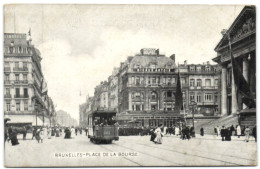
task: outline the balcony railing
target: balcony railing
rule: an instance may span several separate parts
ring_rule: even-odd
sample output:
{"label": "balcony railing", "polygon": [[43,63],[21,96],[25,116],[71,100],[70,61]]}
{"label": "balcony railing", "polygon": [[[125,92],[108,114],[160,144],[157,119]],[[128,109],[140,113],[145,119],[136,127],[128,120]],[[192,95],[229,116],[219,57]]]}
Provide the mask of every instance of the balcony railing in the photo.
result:
{"label": "balcony railing", "polygon": [[11,84],[11,81],[9,80],[4,80],[4,84],[6,85]]}
{"label": "balcony railing", "polygon": [[29,98],[29,96],[27,95],[15,95],[14,98],[22,98],[20,99],[25,98]]}
{"label": "balcony railing", "polygon": [[4,72],[10,72],[11,70],[11,68],[9,67],[4,67]]}
{"label": "balcony railing", "polygon": [[6,94],[5,93],[4,98],[12,98],[11,95],[12,94]]}
{"label": "balcony railing", "polygon": [[16,80],[15,79],[14,84],[28,84],[28,80]]}
{"label": "balcony railing", "polygon": [[19,67],[15,67],[14,66],[13,71],[24,71],[22,72],[27,71],[28,71],[28,67],[21,67],[23,68]]}

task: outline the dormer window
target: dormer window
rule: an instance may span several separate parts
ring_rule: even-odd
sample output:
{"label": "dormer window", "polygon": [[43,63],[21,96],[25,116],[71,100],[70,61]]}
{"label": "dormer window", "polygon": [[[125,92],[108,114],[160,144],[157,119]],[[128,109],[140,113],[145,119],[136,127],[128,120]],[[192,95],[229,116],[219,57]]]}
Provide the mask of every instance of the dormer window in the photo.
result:
{"label": "dormer window", "polygon": [[155,69],[156,69],[156,64],[152,63],[151,65],[150,63],[150,68]]}
{"label": "dormer window", "polygon": [[197,72],[201,72],[201,66],[197,66]]}
{"label": "dormer window", "polygon": [[141,68],[141,66],[139,65],[135,65],[135,68]]}
{"label": "dormer window", "polygon": [[191,72],[194,72],[195,70],[195,66],[191,66],[190,69]]}
{"label": "dormer window", "polygon": [[208,66],[206,66],[205,69],[206,72],[210,72],[210,67]]}

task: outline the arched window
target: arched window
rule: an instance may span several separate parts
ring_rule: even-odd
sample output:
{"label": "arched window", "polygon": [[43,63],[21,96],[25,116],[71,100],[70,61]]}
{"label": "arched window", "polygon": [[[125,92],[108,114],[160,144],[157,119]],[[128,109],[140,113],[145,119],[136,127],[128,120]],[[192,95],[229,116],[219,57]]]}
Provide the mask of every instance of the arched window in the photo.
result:
{"label": "arched window", "polygon": [[152,92],[151,94],[151,98],[152,100],[156,100],[157,98],[157,93],[156,92]]}

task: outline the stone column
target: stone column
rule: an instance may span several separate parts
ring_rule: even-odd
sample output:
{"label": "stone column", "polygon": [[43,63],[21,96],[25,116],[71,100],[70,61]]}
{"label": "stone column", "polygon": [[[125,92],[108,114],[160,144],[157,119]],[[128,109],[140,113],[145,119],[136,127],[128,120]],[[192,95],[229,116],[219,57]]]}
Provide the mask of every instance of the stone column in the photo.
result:
{"label": "stone column", "polygon": [[226,66],[222,65],[222,72],[221,77],[222,75],[221,79],[222,83],[221,88],[221,115],[224,116],[222,115],[227,115],[227,70]]}
{"label": "stone column", "polygon": [[129,103],[129,107],[128,105],[129,108],[128,108],[131,112],[132,108],[132,95],[130,91],[129,93],[129,101],[128,99]]}
{"label": "stone column", "polygon": [[237,87],[235,83],[233,71],[232,72],[232,108],[231,113],[233,114],[237,114],[238,109],[237,96]]}
{"label": "stone column", "polygon": [[[246,57],[244,58],[243,59],[243,75],[246,81],[248,82],[249,78],[249,65],[248,58]],[[244,103],[243,105],[243,109],[245,109],[247,107]],[[250,58],[250,53],[249,56]]]}

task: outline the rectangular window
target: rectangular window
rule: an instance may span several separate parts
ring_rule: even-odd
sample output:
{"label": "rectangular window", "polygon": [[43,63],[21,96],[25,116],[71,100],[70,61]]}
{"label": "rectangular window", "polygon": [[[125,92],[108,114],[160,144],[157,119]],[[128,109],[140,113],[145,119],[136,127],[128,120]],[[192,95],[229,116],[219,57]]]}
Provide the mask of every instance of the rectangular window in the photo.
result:
{"label": "rectangular window", "polygon": [[27,111],[28,111],[28,102],[26,100],[24,103],[24,110]]}
{"label": "rectangular window", "polygon": [[195,101],[195,97],[194,94],[190,94],[190,101]]}
{"label": "rectangular window", "polygon": [[172,79],[173,84],[176,83],[174,76]]}
{"label": "rectangular window", "polygon": [[140,105],[137,104],[136,107],[136,111],[140,111]]}
{"label": "rectangular window", "polygon": [[[24,97],[27,98],[28,98],[28,89],[26,88],[24,88]],[[104,99],[105,101],[105,96]]]}
{"label": "rectangular window", "polygon": [[215,79],[215,86],[218,86],[218,79]]}
{"label": "rectangular window", "polygon": [[11,109],[10,103],[8,101],[6,104],[6,111],[10,111]]}
{"label": "rectangular window", "polygon": [[20,88],[17,88],[15,89],[16,93],[16,97],[18,97],[19,99],[20,95]]}
{"label": "rectangular window", "polygon": [[27,80],[27,74],[23,74],[23,80]]}
{"label": "rectangular window", "polygon": [[152,77],[152,84],[156,84],[156,77]]}
{"label": "rectangular window", "polygon": [[195,67],[193,66],[191,66],[190,69],[191,72],[194,72],[195,71]]}
{"label": "rectangular window", "polygon": [[210,72],[210,67],[208,66],[206,66],[205,69],[206,72]]}
{"label": "rectangular window", "polygon": [[15,62],[15,68],[19,68],[19,62]]}
{"label": "rectangular window", "polygon": [[136,77],[135,79],[135,83],[136,85],[140,85],[140,77]]}
{"label": "rectangular window", "polygon": [[27,68],[27,62],[23,62],[23,68]]}
{"label": "rectangular window", "polygon": [[6,88],[6,95],[10,95],[10,88]]}
{"label": "rectangular window", "polygon": [[211,93],[205,93],[205,100],[204,98],[205,102],[212,102],[212,98],[213,100],[212,95]]}
{"label": "rectangular window", "polygon": [[5,80],[8,81],[10,80],[9,75],[10,74],[5,74]]}
{"label": "rectangular window", "polygon": [[190,81],[190,86],[195,86],[195,81],[196,80],[192,79]]}
{"label": "rectangular window", "polygon": [[205,86],[209,87],[210,85],[211,87],[211,79],[206,79],[205,82]]}
{"label": "rectangular window", "polygon": [[19,81],[19,74],[15,74],[15,80],[18,81]]}
{"label": "rectangular window", "polygon": [[197,95],[197,103],[200,103],[201,101],[201,95]]}
{"label": "rectangular window", "polygon": [[168,77],[167,80],[167,84],[171,84],[171,77]]}
{"label": "rectangular window", "polygon": [[197,72],[201,72],[201,67],[199,65],[197,68]]}
{"label": "rectangular window", "polygon": [[16,103],[16,111],[20,111],[20,103]]}
{"label": "rectangular window", "polygon": [[197,79],[197,86],[200,87],[201,87],[201,79]]}

